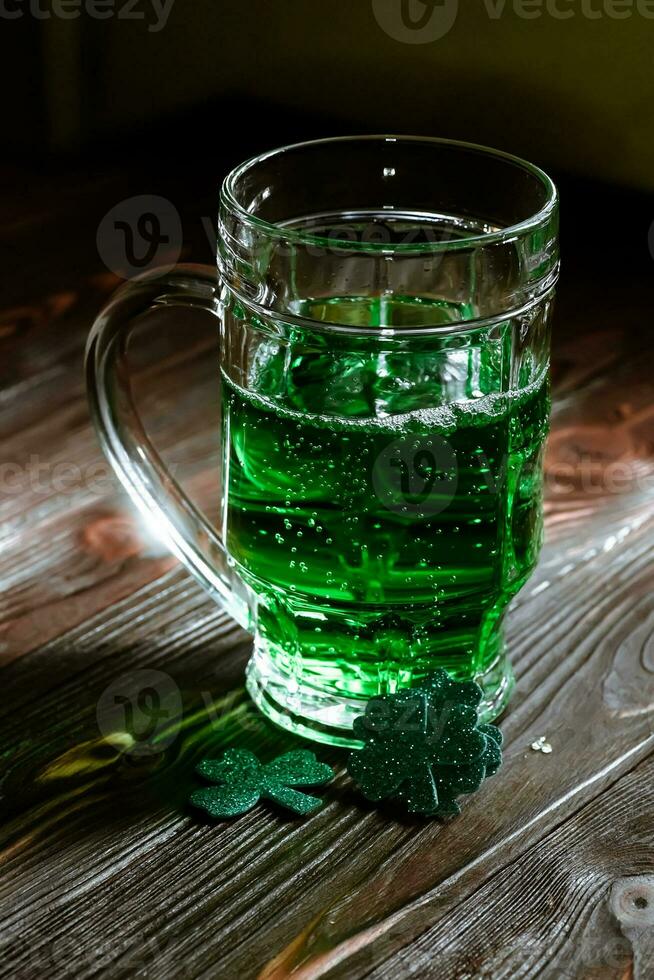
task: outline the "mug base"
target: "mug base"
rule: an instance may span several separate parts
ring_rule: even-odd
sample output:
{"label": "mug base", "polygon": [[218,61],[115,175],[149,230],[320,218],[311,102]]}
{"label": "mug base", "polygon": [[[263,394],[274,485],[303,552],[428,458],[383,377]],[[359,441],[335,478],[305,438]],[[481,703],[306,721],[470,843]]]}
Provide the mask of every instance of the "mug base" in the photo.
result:
{"label": "mug base", "polygon": [[[246,680],[247,691],[258,708],[273,723],[291,733],[320,743],[349,748],[359,748],[362,744],[351,736],[353,720],[364,713],[366,701],[360,698],[340,697],[307,688],[294,689],[288,675],[279,669],[264,647],[256,647],[247,667]],[[478,710],[480,723],[492,722],[505,710],[514,686],[513,672],[503,649],[500,654],[483,674],[478,674],[473,678],[482,688],[484,695]]]}

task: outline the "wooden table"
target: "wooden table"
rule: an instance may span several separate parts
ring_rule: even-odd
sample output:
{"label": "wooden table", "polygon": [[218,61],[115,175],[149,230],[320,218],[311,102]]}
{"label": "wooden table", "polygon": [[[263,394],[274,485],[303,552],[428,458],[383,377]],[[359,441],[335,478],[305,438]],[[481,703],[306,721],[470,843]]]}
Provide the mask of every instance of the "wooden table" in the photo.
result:
{"label": "wooden table", "polygon": [[[251,642],[162,549],[107,471],[89,423],[82,374],[83,343],[94,314],[118,281],[101,263],[93,244],[99,220],[114,202],[151,186],[136,178],[75,176],[51,181],[25,198],[11,190],[0,233],[6,277],[0,314],[1,380],[0,618],[2,805],[2,970],[11,977],[304,978],[330,977],[421,978],[645,978],[654,976],[654,617],[653,574],[654,421],[649,257],[645,253],[636,272],[614,252],[599,265],[573,249],[564,272],[555,332],[555,404],[548,460],[547,541],[538,570],[515,602],[507,633],[517,676],[516,694],[501,724],[506,740],[505,765],[449,824],[398,819],[361,801],[342,772],[342,754],[319,750],[339,771],[323,811],[303,823],[261,806],[235,821],[211,825],[186,808],[198,758],[234,744],[272,755],[292,742],[258,717],[241,688]],[[204,507],[215,514],[217,375],[211,339],[198,321],[197,330],[157,332],[136,359],[137,382],[154,437]],[[200,216],[213,213],[215,194],[172,177],[156,189],[184,202],[185,258],[211,259]],[[170,699],[166,720],[153,713],[149,687]],[[156,752],[144,749],[149,724],[157,727]],[[529,748],[540,735],[550,740],[549,756]]]}

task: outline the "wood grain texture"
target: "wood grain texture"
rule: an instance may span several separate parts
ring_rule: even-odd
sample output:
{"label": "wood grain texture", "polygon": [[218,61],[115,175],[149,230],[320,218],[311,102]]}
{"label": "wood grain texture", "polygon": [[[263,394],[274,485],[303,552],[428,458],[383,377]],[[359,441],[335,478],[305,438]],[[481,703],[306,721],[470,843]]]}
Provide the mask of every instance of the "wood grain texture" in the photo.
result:
{"label": "wood grain texture", "polygon": [[[450,824],[410,820],[391,808],[368,807],[352,790],[339,752],[319,752],[338,769],[324,809],[305,823],[261,807],[230,823],[212,825],[187,810],[195,760],[230,745],[251,747],[268,757],[294,743],[256,714],[241,688],[250,639],[215,606],[162,549],[107,470],[90,427],[83,388],[82,353],[88,325],[116,281],[83,246],[96,220],[126,188],[119,178],[65,191],[70,246],[42,271],[32,245],[36,226],[53,242],[62,209],[14,215],[0,230],[0,244],[14,242],[33,276],[10,281],[0,314],[2,487],[0,502],[0,759],[1,969],[11,977],[132,978],[404,978],[648,978],[654,973],[654,573],[654,420],[650,339],[642,327],[650,286],[634,281],[628,295],[609,282],[596,300],[592,281],[576,282],[559,304],[554,352],[555,404],[547,464],[547,542],[537,571],[515,602],[507,635],[519,683],[502,725],[506,740],[505,766]],[[217,405],[214,362],[200,321],[183,346],[173,321],[135,352],[136,369],[154,439],[203,506],[214,514]],[[137,706],[131,721],[110,711],[116,692]],[[161,692],[164,715],[138,698],[149,686]],[[548,757],[529,748],[540,734],[554,746]],[[188,242],[192,259],[206,259],[203,246]],[[187,213],[202,214],[205,203],[186,200]],[[142,741],[150,723],[157,728],[153,743]]]}

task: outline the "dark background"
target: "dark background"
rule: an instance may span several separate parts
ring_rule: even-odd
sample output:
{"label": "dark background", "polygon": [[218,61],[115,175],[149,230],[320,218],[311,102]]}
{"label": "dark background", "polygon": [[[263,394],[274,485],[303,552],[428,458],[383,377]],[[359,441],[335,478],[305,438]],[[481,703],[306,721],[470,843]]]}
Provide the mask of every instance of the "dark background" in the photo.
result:
{"label": "dark background", "polygon": [[[72,150],[100,141],[118,142],[127,157],[131,142],[148,131],[162,133],[161,152],[177,154],[181,144],[207,147],[249,137],[250,144],[288,134],[325,133],[323,128],[410,131],[485,142],[540,160],[544,165],[654,189],[653,74],[654,2],[646,19],[647,0],[555,0],[531,0],[530,20],[522,17],[518,0],[409,0],[405,9],[418,25],[421,12],[445,19],[451,6],[458,11],[454,25],[444,36],[429,43],[430,34],[407,28],[400,19],[402,0],[281,0],[173,0],[167,20],[159,18],[149,0],[114,0],[113,16],[100,20],[85,13],[68,21],[54,15],[41,21],[29,14],[29,3],[38,2],[47,13],[50,0],[4,0],[4,8],[24,15],[0,22],[9,57],[6,61],[10,152]],[[289,112],[310,115],[297,132],[286,117]]]}
{"label": "dark background", "polygon": [[[55,275],[74,281],[76,253],[94,249],[97,228],[106,211],[130,194],[164,194],[182,213],[185,245],[182,257],[210,262],[212,248],[201,218],[214,219],[219,182],[227,170],[248,155],[289,141],[354,132],[405,132],[465,139],[518,153],[548,169],[561,184],[563,255],[575,267],[626,276],[649,274],[652,261],[647,237],[654,214],[654,2],[639,0],[563,0],[526,0],[436,0],[174,0],[163,18],[149,0],[95,0],[104,19],[91,16],[83,0],[61,0],[66,19],[51,0],[1,0],[0,29],[3,47],[4,137],[0,167],[4,216],[21,218],[19,231],[2,234],[5,285],[16,302],[28,297],[30,274],[21,264],[20,238],[39,233],[39,213],[58,214],[57,234],[44,240],[44,257],[65,241],[70,263]],[[451,29],[433,41],[414,26],[455,15]],[[92,203],[85,206],[85,188],[92,188]],[[25,227],[26,214],[34,214],[33,225]]]}

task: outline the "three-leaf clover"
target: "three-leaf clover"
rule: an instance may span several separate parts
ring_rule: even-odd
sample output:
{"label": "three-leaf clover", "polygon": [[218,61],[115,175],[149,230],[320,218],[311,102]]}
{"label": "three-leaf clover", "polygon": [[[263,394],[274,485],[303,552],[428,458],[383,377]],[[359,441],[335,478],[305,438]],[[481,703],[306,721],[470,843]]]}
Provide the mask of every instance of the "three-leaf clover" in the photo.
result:
{"label": "three-leaf clover", "polygon": [[295,786],[316,786],[327,782],[334,776],[331,766],[319,762],[312,751],[300,749],[289,752],[266,764],[262,764],[252,752],[239,749],[230,749],[218,760],[205,759],[195,768],[199,775],[218,785],[196,791],[190,797],[191,804],[204,810],[212,817],[223,818],[239,815],[253,808],[261,798],[268,799],[300,815],[306,815],[321,806],[323,800],[291,788]]}
{"label": "three-leaf clover", "polygon": [[501,732],[493,725],[479,725],[477,709],[483,693],[475,682],[457,682],[441,669],[426,679],[420,687],[374,698],[369,701],[364,715],[354,720],[354,735],[363,743],[363,748],[351,754],[348,761],[348,771],[366,798],[375,802],[391,797],[397,797],[405,801],[410,812],[426,815],[445,815],[461,812],[456,796],[476,791],[486,777],[495,773],[501,764]]}

